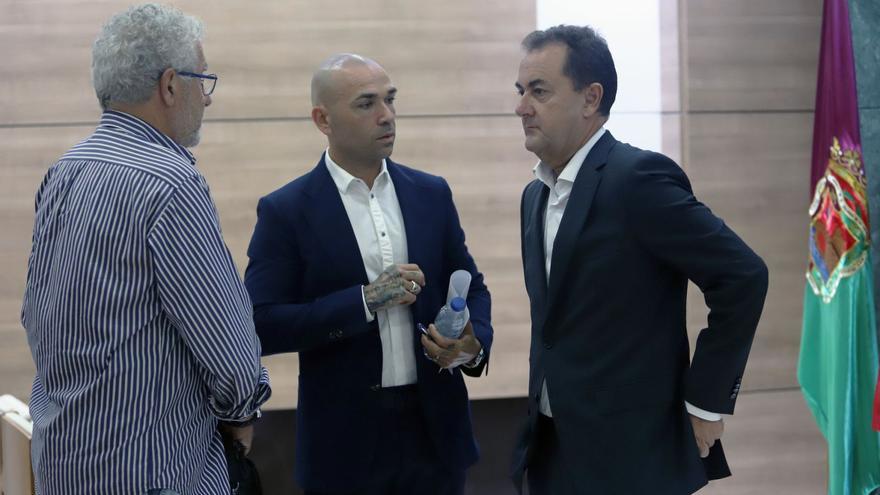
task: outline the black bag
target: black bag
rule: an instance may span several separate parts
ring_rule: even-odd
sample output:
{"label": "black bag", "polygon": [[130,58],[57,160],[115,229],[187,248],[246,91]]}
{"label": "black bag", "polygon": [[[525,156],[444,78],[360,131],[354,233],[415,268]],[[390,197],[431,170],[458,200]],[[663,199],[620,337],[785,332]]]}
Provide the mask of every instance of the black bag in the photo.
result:
{"label": "black bag", "polygon": [[244,445],[237,441],[224,438],[224,448],[231,491],[232,495],[262,495],[262,489],[258,472],[253,461],[246,456]]}

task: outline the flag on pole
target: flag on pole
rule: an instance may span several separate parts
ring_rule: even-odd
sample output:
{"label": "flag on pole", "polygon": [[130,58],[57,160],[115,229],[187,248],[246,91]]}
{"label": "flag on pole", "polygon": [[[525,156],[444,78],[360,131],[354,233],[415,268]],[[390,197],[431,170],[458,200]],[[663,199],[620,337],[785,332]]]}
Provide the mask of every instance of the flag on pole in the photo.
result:
{"label": "flag on pole", "polygon": [[798,379],[804,396],[828,444],[829,480],[829,495],[867,495],[880,485],[880,434],[872,429],[878,369],[878,356],[865,169],[862,163],[854,63],[847,0],[825,0],[814,123],[811,178],[812,200],[809,209],[809,249]]}

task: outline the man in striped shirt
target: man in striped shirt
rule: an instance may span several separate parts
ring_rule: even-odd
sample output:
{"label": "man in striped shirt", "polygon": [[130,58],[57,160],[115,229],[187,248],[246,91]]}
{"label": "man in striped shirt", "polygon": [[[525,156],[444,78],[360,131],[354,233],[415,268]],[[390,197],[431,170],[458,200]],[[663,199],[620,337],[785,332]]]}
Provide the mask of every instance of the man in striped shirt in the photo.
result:
{"label": "man in striped shirt", "polygon": [[65,154],[47,173],[37,193],[35,222],[22,317],[37,370],[31,400],[34,433],[32,455],[37,492],[44,495],[177,493],[213,495],[230,492],[218,420],[230,434],[249,444],[250,422],[270,394],[268,375],[260,363],[260,346],[251,318],[251,304],[223,240],[217,214],[206,183],[187,148],[197,144],[204,107],[209,106],[216,77],[203,74],[207,68],[201,45],[201,21],[166,6],[138,5],[110,19],[93,46],[93,83],[104,113],[94,134]]}

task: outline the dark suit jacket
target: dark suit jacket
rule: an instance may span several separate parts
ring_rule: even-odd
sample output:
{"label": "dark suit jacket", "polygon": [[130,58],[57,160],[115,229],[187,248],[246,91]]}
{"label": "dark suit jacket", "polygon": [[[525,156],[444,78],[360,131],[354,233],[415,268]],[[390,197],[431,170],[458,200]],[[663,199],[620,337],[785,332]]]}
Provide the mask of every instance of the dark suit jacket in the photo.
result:
{"label": "dark suit jacket", "polygon": [[[719,443],[705,462],[701,462],[684,402],[718,413],[731,415],[767,288],[767,270],[761,259],[704,205],[696,200],[685,174],[670,158],[619,143],[607,131],[588,154],[577,176],[555,240],[549,285],[546,278],[542,228],[549,189],[536,179],[523,192],[521,211],[523,265],[532,318],[528,421],[513,460],[514,483],[521,483],[532,441],[542,383],[545,377],[562,455],[576,487],[601,495],[642,493],[678,495],[692,493],[712,478],[730,475]],[[689,363],[689,346],[686,328],[686,300],[688,279],[701,288],[710,311],[707,328],[700,332],[693,361]]]}
{"label": "dark suit jacket", "polygon": [[[298,482],[308,491],[354,491],[365,475],[379,438],[375,429],[381,380],[382,352],[376,320],[367,324],[360,287],[369,283],[356,239],[339,193],[322,159],[312,171],[259,200],[257,224],[248,251],[250,259],[244,280],[254,305],[255,323],[264,354],[298,352],[300,365],[295,469]],[[475,333],[487,355],[479,369],[457,368],[453,374],[439,373],[435,364],[423,357],[418,330],[414,328],[414,351],[417,355],[418,390],[430,435],[440,457],[454,469],[463,469],[477,461],[478,451],[472,432],[469,403],[461,371],[478,376],[486,366],[493,335],[490,319],[490,296],[465,245],[465,240],[449,187],[443,179],[387,161],[404,221],[410,263],[419,264],[428,282],[411,308],[415,323],[429,324],[445,302],[449,277],[456,269],[468,269],[473,277],[467,301]]]}

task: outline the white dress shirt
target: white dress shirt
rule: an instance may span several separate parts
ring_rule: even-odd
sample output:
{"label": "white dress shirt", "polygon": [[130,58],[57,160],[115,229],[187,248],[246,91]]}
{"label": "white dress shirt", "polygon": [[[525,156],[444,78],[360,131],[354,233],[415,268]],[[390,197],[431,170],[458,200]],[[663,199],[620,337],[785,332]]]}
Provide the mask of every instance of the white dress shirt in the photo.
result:
{"label": "white dress shirt", "polygon": [[[602,126],[571,158],[557,178],[551,167],[540,161],[533,170],[536,177],[549,188],[547,203],[544,220],[544,245],[546,274],[548,285],[551,271],[551,265],[554,243],[576,178],[585,159],[593,147],[606,131]],[[539,412],[552,418],[552,412],[545,378],[542,384],[542,389],[539,402]],[[686,402],[686,406],[689,413],[707,420],[714,421],[721,419],[720,415],[699,409]]]}
{"label": "white dress shirt", "polygon": [[[408,250],[403,219],[393,183],[384,160],[381,171],[374,181],[372,189],[362,180],[351,175],[332,160],[328,149],[325,153],[325,163],[339,193],[356,238],[368,279],[375,280],[388,266],[408,263]],[[389,309],[376,312],[382,348],[382,387],[392,387],[416,383],[417,377],[413,335],[413,320],[410,308],[406,306],[396,306]],[[364,302],[365,317],[369,322],[374,319]]]}

